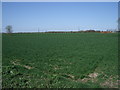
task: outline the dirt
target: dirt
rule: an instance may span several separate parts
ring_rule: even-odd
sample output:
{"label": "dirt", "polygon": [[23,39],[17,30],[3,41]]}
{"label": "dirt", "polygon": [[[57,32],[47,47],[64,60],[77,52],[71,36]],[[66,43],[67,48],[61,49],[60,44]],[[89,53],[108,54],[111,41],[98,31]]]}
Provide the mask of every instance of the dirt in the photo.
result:
{"label": "dirt", "polygon": [[99,84],[104,87],[114,88],[118,88],[119,80],[115,80],[114,81],[113,76],[110,76],[107,80],[102,83]]}
{"label": "dirt", "polygon": [[99,74],[95,72],[88,75],[90,78],[97,78]]}
{"label": "dirt", "polygon": [[13,61],[12,64],[17,65],[23,67],[27,69],[33,69],[33,67],[26,65],[20,64],[20,61],[19,63],[20,60],[15,60],[17,61]]}

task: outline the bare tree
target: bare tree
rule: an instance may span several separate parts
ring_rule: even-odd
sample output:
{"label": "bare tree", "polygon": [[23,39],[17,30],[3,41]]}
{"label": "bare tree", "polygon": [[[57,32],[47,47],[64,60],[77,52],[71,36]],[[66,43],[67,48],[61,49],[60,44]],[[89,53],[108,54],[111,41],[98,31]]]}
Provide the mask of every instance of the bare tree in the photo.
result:
{"label": "bare tree", "polygon": [[13,26],[10,25],[6,26],[7,33],[12,33],[12,27]]}

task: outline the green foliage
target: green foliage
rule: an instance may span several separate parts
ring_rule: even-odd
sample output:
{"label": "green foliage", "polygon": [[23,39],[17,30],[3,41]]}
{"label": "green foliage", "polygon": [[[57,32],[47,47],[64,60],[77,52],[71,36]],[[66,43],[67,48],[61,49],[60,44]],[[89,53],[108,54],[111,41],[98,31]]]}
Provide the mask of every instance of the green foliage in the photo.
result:
{"label": "green foliage", "polygon": [[[116,76],[118,71],[117,68],[118,59],[117,58],[118,54],[117,49],[118,51],[117,42],[117,34],[113,33],[106,34],[96,33],[43,33],[35,34],[31,33],[33,34],[13,34],[12,36],[6,35],[8,34],[3,34],[3,87],[6,88],[12,88],[10,87],[19,88],[35,88],[33,87],[42,88],[97,88],[104,87],[99,83],[104,83],[104,81],[108,79],[111,75]],[[95,72],[100,75],[94,79],[98,81],[91,82],[93,81],[91,79],[88,75]],[[87,78],[89,80],[86,82],[80,80]]]}
{"label": "green foliage", "polygon": [[10,25],[6,26],[7,33],[12,33],[12,27],[13,26]]}

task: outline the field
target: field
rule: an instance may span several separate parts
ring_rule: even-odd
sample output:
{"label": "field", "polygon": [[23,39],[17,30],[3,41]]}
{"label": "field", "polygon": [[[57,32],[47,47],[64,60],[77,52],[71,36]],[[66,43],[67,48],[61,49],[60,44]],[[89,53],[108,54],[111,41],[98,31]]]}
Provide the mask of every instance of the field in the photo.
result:
{"label": "field", "polygon": [[3,88],[12,88],[10,87],[17,88],[115,88],[119,86],[117,86],[118,72],[118,38],[117,33],[105,33],[107,34],[99,33],[24,33],[22,34],[3,34],[2,41],[3,48],[2,51],[2,57],[3,73],[2,77],[3,79],[2,84]]}

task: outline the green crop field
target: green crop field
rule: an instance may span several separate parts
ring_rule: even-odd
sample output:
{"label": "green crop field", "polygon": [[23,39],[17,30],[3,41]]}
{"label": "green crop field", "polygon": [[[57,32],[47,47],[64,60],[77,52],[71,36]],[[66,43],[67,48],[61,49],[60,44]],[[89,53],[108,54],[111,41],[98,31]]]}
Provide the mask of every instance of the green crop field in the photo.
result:
{"label": "green crop field", "polygon": [[22,34],[3,34],[2,41],[3,48],[2,51],[2,70],[2,80],[3,78],[2,83],[3,88],[12,88],[10,87],[17,88],[114,88],[118,87],[117,80],[118,82],[118,38],[117,33],[108,33],[104,34],[100,33],[24,33]]}

